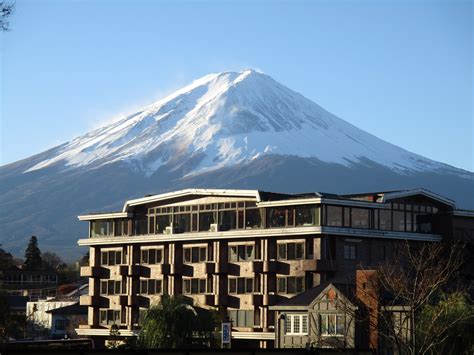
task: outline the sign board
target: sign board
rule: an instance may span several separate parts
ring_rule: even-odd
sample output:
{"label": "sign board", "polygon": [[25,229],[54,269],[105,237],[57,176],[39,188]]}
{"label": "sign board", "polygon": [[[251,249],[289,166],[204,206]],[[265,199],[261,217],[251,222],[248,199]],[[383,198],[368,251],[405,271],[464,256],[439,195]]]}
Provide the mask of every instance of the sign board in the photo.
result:
{"label": "sign board", "polygon": [[226,346],[230,347],[231,341],[231,331],[232,333],[231,323],[229,322],[223,322],[222,325],[221,333],[222,347]]}

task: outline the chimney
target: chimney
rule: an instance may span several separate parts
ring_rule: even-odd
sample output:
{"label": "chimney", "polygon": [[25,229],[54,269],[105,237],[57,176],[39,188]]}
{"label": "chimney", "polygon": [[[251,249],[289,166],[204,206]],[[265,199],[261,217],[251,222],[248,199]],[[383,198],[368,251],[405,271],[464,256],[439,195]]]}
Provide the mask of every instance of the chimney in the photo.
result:
{"label": "chimney", "polygon": [[367,333],[362,336],[362,346],[367,347],[376,351],[378,346],[378,312],[379,300],[378,298],[376,272],[375,270],[356,270],[356,295],[359,301],[363,306],[363,318],[362,322]]}

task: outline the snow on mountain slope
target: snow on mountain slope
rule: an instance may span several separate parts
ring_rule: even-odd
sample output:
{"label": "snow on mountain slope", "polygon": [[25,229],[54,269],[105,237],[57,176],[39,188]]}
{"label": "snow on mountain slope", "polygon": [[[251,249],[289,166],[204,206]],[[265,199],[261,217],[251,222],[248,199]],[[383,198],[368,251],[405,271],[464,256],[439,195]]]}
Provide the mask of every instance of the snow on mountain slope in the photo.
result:
{"label": "snow on mountain slope", "polygon": [[25,173],[51,166],[58,166],[64,169],[79,167],[93,168],[119,161],[128,162],[148,176],[165,164],[186,164],[191,157],[200,157],[187,174],[191,175],[247,161],[269,154],[315,157],[324,162],[336,163],[348,166],[362,162],[367,159],[388,167],[400,173],[446,169],[446,165],[435,162],[397,147],[359,129],[326,111],[308,99],[280,84],[267,75],[251,70],[246,70],[239,73],[231,72],[207,75],[144,109],[121,120],[90,132],[52,150],[50,156],[28,168]]}

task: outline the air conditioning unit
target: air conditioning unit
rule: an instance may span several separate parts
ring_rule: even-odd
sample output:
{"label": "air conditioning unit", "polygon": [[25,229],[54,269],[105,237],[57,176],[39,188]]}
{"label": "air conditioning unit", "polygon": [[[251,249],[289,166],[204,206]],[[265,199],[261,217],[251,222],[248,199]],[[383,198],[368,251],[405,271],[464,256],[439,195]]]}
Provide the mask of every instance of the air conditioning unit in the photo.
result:
{"label": "air conditioning unit", "polygon": [[211,224],[210,227],[210,231],[212,232],[216,232],[220,229],[218,229],[218,224]]}
{"label": "air conditioning unit", "polygon": [[164,234],[169,235],[173,234],[173,227],[171,226],[167,226],[164,231]]}

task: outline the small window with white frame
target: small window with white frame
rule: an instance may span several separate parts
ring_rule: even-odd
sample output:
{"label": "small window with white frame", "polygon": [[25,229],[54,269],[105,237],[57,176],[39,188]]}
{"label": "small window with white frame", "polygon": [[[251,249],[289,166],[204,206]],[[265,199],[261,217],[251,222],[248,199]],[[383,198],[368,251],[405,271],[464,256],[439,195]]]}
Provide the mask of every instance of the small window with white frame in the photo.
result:
{"label": "small window with white frame", "polygon": [[308,335],[308,314],[286,314],[285,319],[285,335]]}

